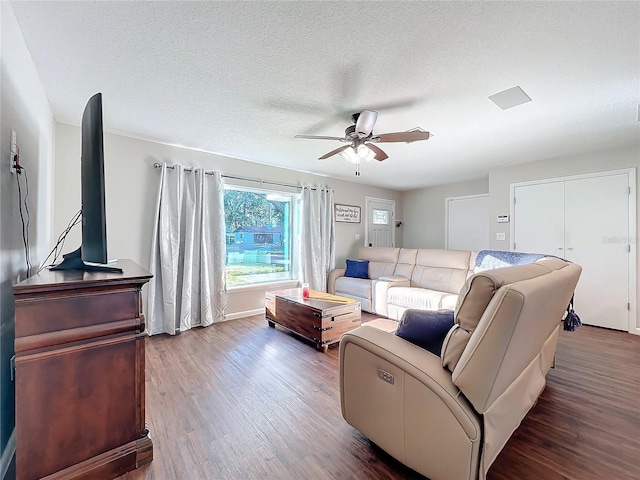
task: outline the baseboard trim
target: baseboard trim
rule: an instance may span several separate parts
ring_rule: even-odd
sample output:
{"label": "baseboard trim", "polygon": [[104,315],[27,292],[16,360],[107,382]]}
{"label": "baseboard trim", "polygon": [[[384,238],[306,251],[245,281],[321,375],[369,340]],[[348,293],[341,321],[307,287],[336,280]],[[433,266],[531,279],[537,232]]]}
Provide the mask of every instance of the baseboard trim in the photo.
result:
{"label": "baseboard trim", "polygon": [[261,314],[264,315],[265,311],[264,307],[262,308],[261,308],[234,313],[225,315],[225,321],[238,319]]}
{"label": "baseboard trim", "polygon": [[[118,478],[122,475],[139,467],[149,464],[153,458],[153,444],[147,430],[142,437],[116,447],[108,451],[87,459],[41,478],[54,479],[113,479]],[[26,473],[32,479],[36,473],[32,470]]]}
{"label": "baseboard trim", "polygon": [[0,459],[0,479],[5,479],[8,470],[12,460],[15,454],[16,446],[16,432],[15,428],[14,428]]}

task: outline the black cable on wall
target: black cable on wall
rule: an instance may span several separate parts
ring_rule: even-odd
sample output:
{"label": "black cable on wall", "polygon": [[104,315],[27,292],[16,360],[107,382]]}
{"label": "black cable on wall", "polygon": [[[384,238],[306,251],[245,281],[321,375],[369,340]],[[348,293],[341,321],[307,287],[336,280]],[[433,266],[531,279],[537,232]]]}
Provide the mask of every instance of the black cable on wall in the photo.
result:
{"label": "black cable on wall", "polygon": [[[14,163],[16,171],[16,179],[18,190],[18,202],[20,217],[22,225],[22,236],[25,253],[25,259],[27,271],[27,277],[31,276],[31,270],[32,266],[30,256],[29,234],[30,216],[27,201],[29,194],[27,169],[19,164],[19,150],[16,145],[16,152],[12,161]],[[25,194],[24,199],[22,199],[22,187],[20,179],[24,174]]]}

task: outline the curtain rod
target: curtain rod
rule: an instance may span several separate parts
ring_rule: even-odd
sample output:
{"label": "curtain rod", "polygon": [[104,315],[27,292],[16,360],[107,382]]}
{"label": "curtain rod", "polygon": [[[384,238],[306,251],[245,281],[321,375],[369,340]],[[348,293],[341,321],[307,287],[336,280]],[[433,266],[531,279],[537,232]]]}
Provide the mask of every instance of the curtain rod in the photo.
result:
{"label": "curtain rod", "polygon": [[[301,189],[302,187],[298,185],[288,184],[264,180],[260,180],[246,177],[227,175],[222,174],[221,177],[226,178],[254,182],[262,184],[267,184],[288,187],[292,188]],[[185,167],[182,171],[188,172],[192,172],[193,168],[189,167]],[[161,168],[162,164],[156,162],[153,164],[154,168]],[[175,169],[175,165],[167,165],[167,168],[173,170]],[[209,172],[205,171],[205,175],[213,175],[213,172]]]}

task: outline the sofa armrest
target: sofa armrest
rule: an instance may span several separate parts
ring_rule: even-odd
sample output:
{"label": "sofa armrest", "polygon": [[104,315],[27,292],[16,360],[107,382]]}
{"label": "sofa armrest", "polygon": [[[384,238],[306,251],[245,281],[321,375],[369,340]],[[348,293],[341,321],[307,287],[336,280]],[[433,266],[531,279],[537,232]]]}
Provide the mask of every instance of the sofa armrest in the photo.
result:
{"label": "sofa armrest", "polygon": [[381,276],[373,285],[373,291],[372,293],[375,313],[383,316],[388,317],[388,289],[392,287],[403,286],[407,287],[410,286],[410,281],[407,277],[392,275],[385,276]]}
{"label": "sofa armrest", "polygon": [[337,278],[344,276],[346,269],[338,268],[339,269],[334,269],[329,273],[327,283],[327,293],[335,294],[335,282]]}
{"label": "sofa armrest", "polygon": [[410,280],[407,278],[403,276],[395,275],[385,275],[378,278],[380,279],[377,280],[393,283],[397,283],[399,287],[400,286],[410,286]]}
{"label": "sofa armrest", "polygon": [[344,370],[350,368],[348,352],[350,345],[355,345],[369,352],[374,356],[387,361],[418,380],[418,381],[437,394],[448,407],[457,414],[458,419],[471,438],[480,437],[480,432],[478,428],[478,415],[462,395],[457,386],[453,383],[450,372],[441,366],[441,358],[391,333],[364,325],[342,335],[339,348],[340,360],[341,404],[344,417],[345,409],[344,389],[342,383],[344,379]]}
{"label": "sofa armrest", "polygon": [[[340,341],[340,396],[342,415],[347,422],[388,453],[419,472],[432,478],[454,478],[467,479],[476,478],[474,468],[479,458],[481,439],[481,419],[451,380],[451,373],[442,367],[439,357],[392,334],[365,325],[345,334]],[[442,441],[441,432],[447,432],[447,441]],[[440,462],[440,458],[448,458],[449,462]]]}

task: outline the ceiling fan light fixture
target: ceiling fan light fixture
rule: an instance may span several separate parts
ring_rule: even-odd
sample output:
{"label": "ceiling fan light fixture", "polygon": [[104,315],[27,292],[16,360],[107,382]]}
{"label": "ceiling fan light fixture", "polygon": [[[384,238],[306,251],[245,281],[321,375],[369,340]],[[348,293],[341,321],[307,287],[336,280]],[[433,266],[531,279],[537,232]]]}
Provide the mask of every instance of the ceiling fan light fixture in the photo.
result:
{"label": "ceiling fan light fixture", "polygon": [[360,144],[357,148],[357,154],[358,156],[362,161],[369,162],[375,157],[375,153],[369,148],[364,144]]}
{"label": "ceiling fan light fixture", "polygon": [[[382,143],[401,142],[408,143],[430,139],[430,133],[420,128],[415,128],[409,131],[380,134],[373,135],[373,130],[378,114],[371,110],[365,110],[351,117],[355,123],[346,128],[344,137],[334,137],[322,135],[295,135],[295,138],[330,140],[336,140],[347,144],[318,157],[320,161],[338,154],[348,162],[357,166],[364,162],[369,162],[374,159],[378,161],[383,161],[390,157],[375,143]],[[355,173],[359,175],[358,168]]]}
{"label": "ceiling fan light fixture", "polygon": [[341,152],[340,153],[343,159],[352,164],[356,165],[360,163],[361,159],[354,149],[353,147],[349,147]]}

